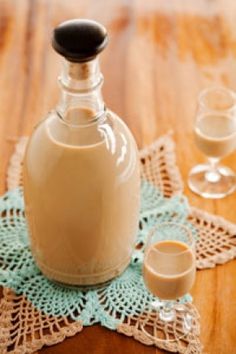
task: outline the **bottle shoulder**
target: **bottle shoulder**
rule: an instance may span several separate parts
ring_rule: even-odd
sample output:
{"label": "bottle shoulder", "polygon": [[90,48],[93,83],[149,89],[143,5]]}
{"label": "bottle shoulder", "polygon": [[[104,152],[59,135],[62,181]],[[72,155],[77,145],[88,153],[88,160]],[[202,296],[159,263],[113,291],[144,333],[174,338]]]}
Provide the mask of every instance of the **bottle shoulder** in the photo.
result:
{"label": "bottle shoulder", "polygon": [[84,147],[98,144],[105,143],[109,149],[112,149],[112,145],[117,144],[118,140],[127,145],[132,145],[137,151],[137,146],[131,131],[125,122],[114,112],[110,110],[106,110],[105,117],[99,121],[90,124],[78,125],[72,125],[67,123],[61,119],[56,110],[51,110],[45,118],[38,122],[34,129],[32,136],[32,139],[37,136],[46,134],[55,144],[63,144],[75,147]]}
{"label": "bottle shoulder", "polygon": [[82,128],[69,127],[62,123],[54,112],[50,112],[46,119],[42,120],[35,129],[30,139],[26,154],[25,165],[29,171],[38,170],[42,169],[45,173],[48,176],[63,165],[65,171],[70,170],[73,175],[77,170],[86,171],[92,174],[107,173],[113,174],[118,184],[126,181],[132,178],[139,179],[139,161],[137,147],[133,137],[125,123],[114,113],[109,111],[105,120],[100,124]]}
{"label": "bottle shoulder", "polygon": [[124,120],[116,113],[110,110],[108,110],[108,117],[109,115],[112,119],[114,123],[114,130],[116,130],[116,129],[122,133],[127,135],[129,139],[130,139],[132,143],[135,147],[138,150],[135,138],[132,132]]}

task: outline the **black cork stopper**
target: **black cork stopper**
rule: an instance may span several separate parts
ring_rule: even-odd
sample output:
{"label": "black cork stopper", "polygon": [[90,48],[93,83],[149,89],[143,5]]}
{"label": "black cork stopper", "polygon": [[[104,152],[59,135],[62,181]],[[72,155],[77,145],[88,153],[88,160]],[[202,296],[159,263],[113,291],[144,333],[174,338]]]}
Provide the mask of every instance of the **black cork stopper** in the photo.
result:
{"label": "black cork stopper", "polygon": [[96,57],[106,46],[108,42],[108,38],[106,28],[98,22],[92,20],[84,19],[72,19],[74,20],[69,20],[62,23],[54,29],[52,41],[52,45],[54,49],[68,60],[74,62],[84,62],[89,61]]}

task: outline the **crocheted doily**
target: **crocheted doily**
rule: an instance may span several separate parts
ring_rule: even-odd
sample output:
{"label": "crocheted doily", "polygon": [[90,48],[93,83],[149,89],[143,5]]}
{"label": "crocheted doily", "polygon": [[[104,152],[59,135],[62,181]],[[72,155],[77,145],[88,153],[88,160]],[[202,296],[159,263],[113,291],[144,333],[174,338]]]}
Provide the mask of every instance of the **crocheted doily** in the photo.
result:
{"label": "crocheted doily", "polygon": [[[236,225],[229,222],[223,218],[211,214],[197,208],[189,207],[188,220],[197,228],[199,236],[197,242],[197,267],[200,269],[211,268],[218,264],[222,264],[236,257]],[[177,195],[182,195],[183,189],[183,182],[179,170],[176,165],[175,150],[174,143],[170,134],[162,136],[151,145],[140,151],[141,173],[142,179],[148,181],[153,185],[157,187],[163,197],[170,198]],[[8,191],[22,185],[22,168],[23,158],[28,139],[28,137],[21,137],[15,147],[15,151],[10,160],[9,167],[7,173],[7,185]],[[160,209],[157,203],[157,196],[155,192],[155,196],[149,195],[148,205],[151,205],[152,211]],[[154,200],[150,204],[150,198]]]}
{"label": "crocheted doily", "polygon": [[[154,330],[162,331],[164,337],[175,338],[175,330],[180,320],[178,316],[174,327],[164,327],[147,306],[152,299],[152,295],[147,292],[141,275],[142,246],[148,229],[158,222],[175,219],[180,222],[188,223],[198,235],[197,246],[197,268],[213,267],[216,263],[223,263],[236,255],[236,227],[222,219],[205,213],[198,209],[189,208],[186,200],[182,195],[182,181],[175,163],[174,145],[171,136],[167,135],[160,138],[151,146],[140,152],[140,156],[142,175],[142,205],[140,217],[140,228],[138,238],[139,249],[134,254],[131,264],[120,277],[99,288],[84,292],[71,288],[63,288],[46,280],[35,266],[29,250],[25,224],[23,199],[19,188],[9,192],[1,198],[0,205],[2,216],[0,220],[0,281],[4,285],[3,298],[0,304],[0,353],[31,353],[45,345],[50,345],[60,342],[67,336],[73,335],[81,330],[83,325],[89,325],[98,322],[107,327],[134,338],[148,345],[155,344],[140,330],[140,325],[143,320]],[[192,332],[181,341],[172,342],[163,349],[183,353],[200,353],[198,313],[192,304],[188,303],[194,319],[194,327]],[[7,178],[8,189],[19,187],[22,183],[22,162],[27,138],[20,139],[10,163]]]}

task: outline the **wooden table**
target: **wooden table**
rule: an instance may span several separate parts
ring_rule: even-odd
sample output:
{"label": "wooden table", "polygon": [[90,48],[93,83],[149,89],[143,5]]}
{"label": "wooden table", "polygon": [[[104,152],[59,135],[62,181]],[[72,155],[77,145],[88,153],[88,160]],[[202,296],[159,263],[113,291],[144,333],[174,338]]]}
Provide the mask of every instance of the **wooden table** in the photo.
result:
{"label": "wooden table", "polygon": [[[178,162],[185,182],[190,167],[204,158],[193,145],[192,128],[197,94],[203,88],[213,84],[222,84],[236,90],[236,2],[232,0],[130,0],[50,0],[0,0],[0,148],[1,152],[0,171],[0,192],[6,189],[5,174],[9,158],[13,151],[13,142],[17,137],[30,134],[33,125],[55,105],[59,92],[56,81],[60,68],[60,57],[51,50],[50,41],[52,28],[63,20],[76,17],[87,17],[100,21],[107,26],[110,36],[110,44],[101,57],[101,65],[105,77],[104,94],[107,105],[121,116],[127,123],[133,132],[140,148],[150,143],[161,134],[174,128]],[[199,271],[193,291],[194,301],[201,315],[201,338],[207,354],[231,354],[236,353],[235,325],[236,321],[236,261],[232,261],[227,264],[211,270]],[[147,347],[133,340],[98,326],[83,329],[82,333],[55,346],[43,349],[41,353],[99,354],[162,353],[157,348]],[[194,195],[186,188],[185,192],[192,204],[225,217],[236,222],[236,194],[219,201],[204,200]],[[224,160],[230,166],[236,168],[236,153]]]}

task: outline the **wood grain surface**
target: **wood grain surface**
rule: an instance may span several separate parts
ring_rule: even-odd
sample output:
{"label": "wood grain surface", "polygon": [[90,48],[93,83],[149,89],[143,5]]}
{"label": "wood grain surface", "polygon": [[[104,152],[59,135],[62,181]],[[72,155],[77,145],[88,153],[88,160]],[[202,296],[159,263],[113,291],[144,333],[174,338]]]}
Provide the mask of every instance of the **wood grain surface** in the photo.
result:
{"label": "wood grain surface", "polygon": [[[140,148],[150,143],[161,134],[171,129],[174,129],[178,162],[185,182],[189,169],[204,158],[193,144],[192,130],[197,94],[201,89],[211,85],[220,84],[236,90],[236,1],[230,0],[102,0],[0,0],[0,149],[1,153],[0,168],[0,193],[6,190],[5,175],[8,162],[13,151],[14,143],[19,136],[30,134],[35,123],[45,115],[57,102],[59,91],[56,80],[60,69],[60,58],[50,47],[51,32],[53,27],[62,21],[70,18],[81,17],[91,18],[102,22],[108,28],[110,36],[109,46],[101,56],[101,65],[105,78],[104,95],[107,105],[124,119],[133,132]],[[192,294],[196,305],[201,315],[201,337],[205,354],[236,354],[236,261],[232,261],[227,264],[211,270],[199,271]],[[41,353],[98,354],[163,353],[153,347],[147,347],[129,338],[98,326],[86,328],[82,333],[55,346],[43,349]],[[236,222],[236,193],[220,201],[204,200],[192,194],[186,187],[185,191],[192,204]],[[236,170],[236,154],[234,153],[223,161]]]}

